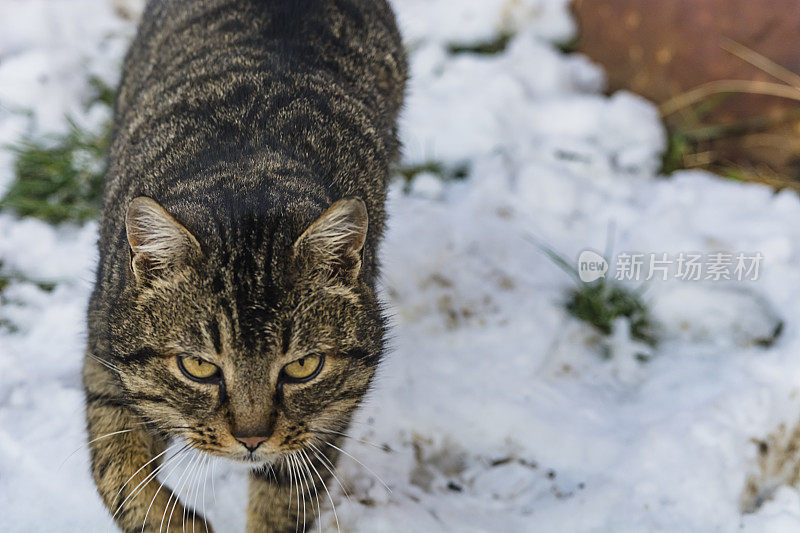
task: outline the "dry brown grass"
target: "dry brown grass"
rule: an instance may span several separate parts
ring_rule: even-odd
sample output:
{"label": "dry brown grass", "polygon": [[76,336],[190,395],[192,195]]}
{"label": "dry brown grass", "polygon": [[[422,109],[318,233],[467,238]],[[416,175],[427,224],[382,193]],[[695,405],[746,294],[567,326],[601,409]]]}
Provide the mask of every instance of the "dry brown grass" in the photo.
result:
{"label": "dry brown grass", "polygon": [[[788,188],[800,191],[799,172],[784,165],[772,166],[760,160],[747,161],[747,157],[730,157],[739,151],[743,154],[773,154],[772,159],[764,156],[764,160],[785,160],[800,159],[800,76],[746,46],[727,39],[721,46],[725,50],[772,77],[774,81],[752,80],[714,80],[679,94],[660,105],[659,109],[670,133],[670,144],[664,166],[665,172],[683,168],[696,168],[708,170],[739,181],[764,183],[776,189]],[[727,97],[736,94],[758,95],[787,99],[798,102],[797,109],[778,115],[750,116],[734,122],[716,123],[707,119]]]}

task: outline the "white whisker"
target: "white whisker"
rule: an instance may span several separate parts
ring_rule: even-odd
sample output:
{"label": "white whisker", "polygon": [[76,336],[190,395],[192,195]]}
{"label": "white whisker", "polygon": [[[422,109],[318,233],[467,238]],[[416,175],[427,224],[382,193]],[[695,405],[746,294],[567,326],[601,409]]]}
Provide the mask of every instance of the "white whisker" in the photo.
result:
{"label": "white whisker", "polygon": [[[187,514],[188,504],[191,499],[191,489],[192,485],[189,480],[192,479],[196,479],[197,465],[201,464],[202,460],[200,455],[198,455],[195,465],[187,479],[186,485],[188,488],[186,495],[186,502],[182,506],[181,525],[181,529],[182,533],[186,533],[186,526],[185,522]],[[177,498],[176,503],[177,505]]]}
{"label": "white whisker", "polygon": [[[159,529],[159,533],[163,527],[165,518],[167,521],[167,529],[168,531],[172,515],[179,500],[179,496],[180,492],[183,488],[186,479],[188,479],[188,473],[191,471],[199,456],[194,456],[184,468],[183,472],[179,478],[175,488],[170,495],[166,504]],[[175,499],[169,514],[169,518],[167,520],[167,512],[169,509],[170,505],[169,505],[173,498]]]}
{"label": "white whisker", "polygon": [[[136,497],[167,463],[167,460],[162,464],[155,468],[141,481],[139,483],[123,501],[119,506],[114,514],[115,519],[117,515],[123,509],[126,503]],[[147,463],[142,468],[146,466],[169,450],[169,448]],[[121,488],[117,495],[118,497],[122,490]],[[140,468],[137,473],[142,469]],[[133,475],[129,480],[133,478]]]}
{"label": "white whisker", "polygon": [[215,505],[217,504],[216,493],[215,488],[216,466],[217,462],[215,458],[213,461],[212,472],[212,489],[213,497]]}
{"label": "white whisker", "polygon": [[101,358],[91,353],[87,352],[88,356],[102,365],[118,373],[121,373],[121,369],[112,363]]}
{"label": "white whisker", "polygon": [[[167,532],[170,526],[172,517],[178,504],[181,503],[183,508],[182,517],[182,531],[184,531],[185,524],[186,506],[180,500],[181,493],[184,489],[184,487],[190,487],[190,480],[193,479],[198,465],[202,457],[199,453],[194,459],[188,468],[188,473],[185,478],[181,483],[177,491],[174,492],[175,500],[173,503],[167,523]],[[187,503],[189,497],[187,492]],[[188,492],[190,493],[190,488]]]}
{"label": "white whisker", "polygon": [[312,430],[313,433],[331,434],[342,436],[362,444],[374,447],[381,450],[381,451],[385,451],[385,447],[372,442],[367,441],[359,438],[354,437],[348,434],[342,432],[330,430]]}
{"label": "white whisker", "polygon": [[289,457],[287,456],[283,458],[286,462],[286,466],[289,470],[289,503],[286,507],[286,517],[291,516],[292,512],[292,482],[294,478],[292,469],[289,463]]}
{"label": "white whisker", "polygon": [[165,477],[164,481],[161,482],[152,499],[149,505],[143,520],[141,532],[143,533],[145,528],[148,515],[160,491],[166,482],[183,462],[187,458],[191,456],[187,453],[185,453],[189,446],[188,443],[174,456],[165,461],[164,466],[171,460],[178,456],[181,456],[180,460],[176,463],[170,471]]}
{"label": "white whisker", "polygon": [[[150,464],[158,459],[169,451],[169,448],[166,449],[148,461],[138,469],[135,471],[121,487],[113,499],[116,500],[131,480],[140,472]],[[138,484],[134,490],[134,491],[138,488]]]}
{"label": "white whisker", "polygon": [[71,453],[63,460],[58,469],[59,469],[76,453],[82,449],[89,446],[93,443],[98,441],[112,436],[130,432],[139,428],[132,428],[109,433],[101,436],[91,440],[84,444],[80,446]]}
{"label": "white whisker", "polygon": [[376,478],[390,493],[392,492],[391,488],[373,471],[368,467],[356,458],[349,453],[333,444],[329,442],[325,441],[325,445],[326,444],[343,453],[352,459],[360,465]]}
{"label": "white whisker", "polygon": [[184,519],[185,519],[186,506],[181,501],[180,497],[185,487],[190,486],[190,480],[194,478],[195,473],[202,456],[198,453],[188,468],[188,472],[185,478],[181,483],[177,491],[174,492],[175,499],[172,505],[172,508],[169,515],[166,526],[167,526],[167,532],[172,522],[172,517],[177,506],[180,502],[183,508],[183,514],[182,525],[185,525]]}
{"label": "white whisker", "polygon": [[[207,517],[206,504],[206,485],[207,485],[209,469],[216,464],[214,456],[209,455],[209,459],[206,466],[206,471],[204,475],[203,484],[203,494],[202,498],[203,508],[203,512],[202,514],[205,525],[205,533],[209,532]],[[213,477],[212,482],[213,484]]]}
{"label": "white whisker", "polygon": [[160,465],[157,467],[145,477],[123,501],[117,508],[112,518],[116,518],[118,514],[122,511],[125,505],[129,500],[132,501],[138,494],[144,490],[149,483],[158,473],[165,465]]}
{"label": "white whisker", "polygon": [[275,481],[276,485],[280,485],[279,484],[277,476],[276,471],[271,464],[268,465],[268,471],[272,474],[273,478]]}
{"label": "white whisker", "polygon": [[322,483],[332,507],[337,527],[337,532],[341,533],[341,531],[337,513],[335,507],[332,497],[325,482],[323,478],[316,468],[311,461],[310,465],[316,474],[320,481]]}
{"label": "white whisker", "polygon": [[[296,524],[295,533],[299,530],[300,505],[300,482],[298,473],[296,469],[296,465],[293,460],[294,458],[294,451],[288,458],[291,462],[292,467],[295,477],[295,490],[297,498]],[[291,493],[290,496],[291,499]]]}
{"label": "white whisker", "polygon": [[197,480],[195,487],[195,495],[193,503],[192,533],[195,533],[196,514],[197,506],[197,501],[199,494],[200,490],[200,483],[203,476],[206,471],[207,464],[209,456],[205,455],[198,471]]}
{"label": "white whisker", "polygon": [[310,483],[314,490],[314,494],[317,506],[317,519],[319,531],[321,533],[322,529],[320,517],[321,515],[321,510],[318,496],[318,492],[317,487],[310,470],[308,464],[311,460],[306,453],[305,449],[301,450],[304,469],[308,474],[307,482],[310,479]]}
{"label": "white whisker", "polygon": [[337,482],[342,489],[343,492],[350,502],[352,500],[349,493],[343,484],[338,477],[335,472],[335,466],[324,454],[317,446],[310,442],[309,445],[312,449],[312,451],[326,469],[330,472],[333,477]]}
{"label": "white whisker", "polygon": [[[306,488],[303,482],[304,476],[302,480],[300,476],[302,473],[298,459],[297,452],[294,452],[292,456],[293,461],[297,467],[296,470],[298,474],[298,481],[302,490],[303,514],[303,533],[305,533],[306,525],[306,507],[305,492]],[[298,492],[298,498],[301,496]],[[299,511],[298,513],[298,519],[299,517]]]}
{"label": "white whisker", "polygon": [[[182,533],[186,533],[186,526],[185,522],[188,511],[188,504],[191,499],[191,490],[192,484],[187,480],[187,486],[188,488],[186,496],[186,502],[183,506],[182,513]],[[204,458],[200,455],[198,455],[197,463],[191,474],[189,479],[197,480],[198,465],[202,465]]]}

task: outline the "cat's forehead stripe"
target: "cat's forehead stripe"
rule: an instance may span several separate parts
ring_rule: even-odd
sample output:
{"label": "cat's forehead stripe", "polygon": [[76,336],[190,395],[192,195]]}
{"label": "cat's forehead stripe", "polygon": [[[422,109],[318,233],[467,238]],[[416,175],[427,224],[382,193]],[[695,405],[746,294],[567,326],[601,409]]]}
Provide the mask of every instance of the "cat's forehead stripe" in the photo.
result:
{"label": "cat's forehead stripe", "polygon": [[219,324],[218,317],[214,316],[211,319],[208,325],[207,330],[211,339],[214,349],[217,354],[222,354],[222,348],[220,328]]}

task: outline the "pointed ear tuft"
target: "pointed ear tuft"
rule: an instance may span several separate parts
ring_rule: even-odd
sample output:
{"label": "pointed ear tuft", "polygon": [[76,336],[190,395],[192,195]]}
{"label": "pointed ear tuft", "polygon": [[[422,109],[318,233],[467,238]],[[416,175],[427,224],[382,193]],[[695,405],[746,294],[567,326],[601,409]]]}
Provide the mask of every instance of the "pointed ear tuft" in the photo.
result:
{"label": "pointed ear tuft", "polygon": [[368,228],[368,216],[366,206],[360,198],[344,198],[331,205],[297,240],[294,245],[294,256],[304,261],[306,267],[331,275],[343,272],[351,282],[357,277],[361,268],[361,258]]}
{"label": "pointed ear tuft", "polygon": [[192,234],[155,201],[147,197],[136,197],[129,205],[126,216],[127,237],[132,253],[132,268],[138,282],[148,274],[164,270],[182,263],[192,254],[200,251],[199,244]]}

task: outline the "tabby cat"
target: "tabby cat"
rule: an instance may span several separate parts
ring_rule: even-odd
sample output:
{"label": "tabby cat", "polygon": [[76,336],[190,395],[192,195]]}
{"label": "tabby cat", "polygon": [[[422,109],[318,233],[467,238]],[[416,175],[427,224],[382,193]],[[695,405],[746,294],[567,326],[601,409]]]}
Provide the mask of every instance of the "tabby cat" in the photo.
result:
{"label": "tabby cat", "polygon": [[156,478],[171,455],[199,451],[194,461],[206,461],[208,454],[251,465],[247,525],[249,532],[283,532],[311,526],[336,459],[342,436],[370,384],[382,353],[385,326],[375,288],[378,264],[375,252],[385,224],[384,204],[389,168],[398,153],[396,122],[406,80],[406,61],[393,13],[384,0],[154,0],[149,3],[125,63],[118,94],[99,238],[99,269],[88,312],[89,335],[84,374],[91,468],[100,496],[122,531],[211,531],[204,518]]}

